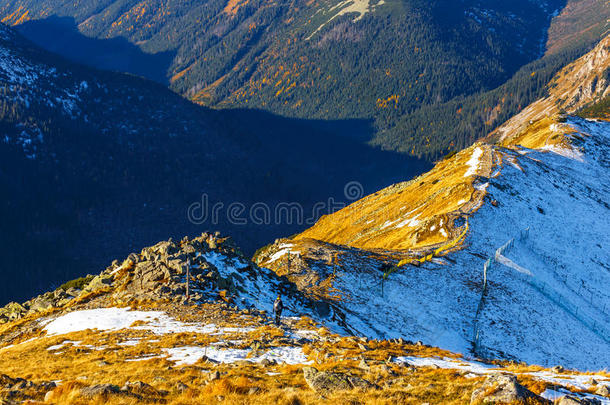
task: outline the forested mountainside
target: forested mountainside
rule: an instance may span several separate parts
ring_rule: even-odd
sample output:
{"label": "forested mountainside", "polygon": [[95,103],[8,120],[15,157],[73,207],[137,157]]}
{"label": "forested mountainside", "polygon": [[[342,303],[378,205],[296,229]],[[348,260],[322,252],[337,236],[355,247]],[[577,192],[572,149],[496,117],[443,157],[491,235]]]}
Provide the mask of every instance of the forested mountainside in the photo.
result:
{"label": "forested mountainside", "polygon": [[[59,0],[0,0],[0,15],[5,23],[18,26],[19,31],[40,45],[84,63],[139,74],[169,84],[173,90],[205,105],[263,109],[286,116],[313,119],[370,119],[374,121],[367,134],[375,145],[428,158],[469,145],[482,133],[488,132],[544,93],[544,86],[556,71],[594,44],[605,29],[609,10],[605,1],[578,0],[520,1],[438,0],[360,0],[352,2],[333,0],[281,2],[225,0],[198,2],[85,0],[76,4]],[[337,127],[346,134],[352,127]]]}
{"label": "forested mountainside", "polygon": [[[604,287],[610,283],[608,240],[610,138],[610,125],[606,120],[610,83],[607,73],[610,62],[610,36],[606,36],[593,50],[566,67],[551,81],[551,95],[530,105],[487,139],[438,162],[432,170],[410,181],[399,183],[370,195],[333,214],[321,218],[313,227],[298,235],[281,240],[260,250],[255,259],[258,265],[272,269],[296,283],[299,289],[315,297],[324,297],[345,313],[345,322],[357,334],[387,338],[405,336],[447,349],[490,358],[504,358],[549,365],[558,362],[579,368],[605,367],[610,360],[610,295]],[[582,109],[588,119],[564,115]]]}
{"label": "forested mountainside", "polygon": [[[193,104],[159,84],[131,76],[85,68],[41,50],[5,26],[0,26],[0,185],[2,192],[0,203],[0,251],[3,258],[0,268],[4,282],[0,287],[0,302],[28,296],[110,261],[117,256],[170,236],[177,238],[208,229],[231,231],[242,248],[249,252],[281,235],[297,232],[306,225],[304,220],[285,218],[263,227],[248,221],[248,209],[257,202],[274,209],[279,202],[296,203],[302,208],[304,218],[315,217],[314,204],[334,197],[336,202],[346,201],[344,185],[356,180],[368,191],[425,170],[427,164],[400,155],[373,150],[355,138],[339,138],[313,122],[281,118],[262,112],[237,110],[215,111]],[[228,213],[232,202],[244,204],[244,211]],[[210,210],[216,202],[224,203],[214,219]],[[192,222],[188,218],[189,206],[199,203]]]}

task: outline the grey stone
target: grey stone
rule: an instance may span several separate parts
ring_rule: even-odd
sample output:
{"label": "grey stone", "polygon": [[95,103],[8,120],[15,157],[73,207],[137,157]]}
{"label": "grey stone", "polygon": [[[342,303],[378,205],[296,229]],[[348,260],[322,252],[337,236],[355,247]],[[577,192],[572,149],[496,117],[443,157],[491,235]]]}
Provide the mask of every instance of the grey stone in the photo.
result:
{"label": "grey stone", "polygon": [[158,394],[157,390],[148,384],[141,381],[137,381],[135,382],[127,382],[121,389],[121,391],[126,391],[132,394],[140,395],[145,396],[154,396]]}
{"label": "grey stone", "polygon": [[595,393],[598,395],[606,397],[610,397],[610,388],[606,385],[601,385],[596,389]]}
{"label": "grey stone", "polygon": [[602,403],[598,399],[590,398],[579,398],[575,396],[568,395],[560,398],[555,401],[555,405],[599,405]]}
{"label": "grey stone", "polygon": [[515,375],[501,374],[492,374],[481,384],[473,391],[471,398],[471,404],[507,404],[519,402],[524,402],[531,398],[541,403],[545,403],[545,400],[518,383]]}
{"label": "grey stone", "polygon": [[377,386],[359,377],[337,372],[319,371],[312,367],[305,367],[303,370],[305,380],[310,387],[312,389],[323,396],[330,394],[337,391],[351,390],[357,388],[363,390],[377,389]]}
{"label": "grey stone", "polygon": [[80,388],[80,395],[87,398],[92,398],[99,395],[104,395],[117,394],[121,392],[118,386],[110,384],[99,384],[91,386],[87,387]]}
{"label": "grey stone", "polygon": [[71,287],[66,290],[66,295],[70,296],[71,297],[77,297],[80,295],[81,291],[81,290],[74,287]]}
{"label": "grey stone", "polygon": [[32,312],[42,312],[53,307],[53,304],[51,300],[47,300],[39,297],[39,298],[35,299],[30,308],[31,313]]}
{"label": "grey stone", "polygon": [[189,389],[188,385],[184,384],[184,383],[179,381],[173,386],[174,390],[181,393]]}
{"label": "grey stone", "polygon": [[96,291],[100,289],[105,288],[111,285],[112,285],[112,281],[113,277],[109,275],[99,275],[95,277],[94,277],[89,284],[85,287],[85,291]]}

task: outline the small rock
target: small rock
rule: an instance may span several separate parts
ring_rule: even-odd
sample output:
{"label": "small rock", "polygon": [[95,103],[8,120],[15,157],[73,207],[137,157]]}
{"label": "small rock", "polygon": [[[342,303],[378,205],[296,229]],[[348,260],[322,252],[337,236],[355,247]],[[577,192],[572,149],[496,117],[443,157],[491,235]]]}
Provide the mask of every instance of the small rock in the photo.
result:
{"label": "small rock", "polygon": [[563,373],[565,370],[563,366],[559,365],[555,366],[551,369],[554,373]]}
{"label": "small rock", "polygon": [[595,393],[598,395],[610,398],[610,388],[606,385],[601,385],[596,389]]}
{"label": "small rock", "polygon": [[212,381],[220,379],[220,375],[219,371],[216,370],[210,373],[209,372],[208,379],[210,381]]}
{"label": "small rock", "polygon": [[258,387],[251,387],[248,392],[249,395],[252,395],[257,393],[260,392],[260,388]]}
{"label": "small rock", "polygon": [[173,386],[174,390],[181,393],[185,391],[189,388],[188,385],[184,384],[184,383],[179,381]]}
{"label": "small rock", "polygon": [[275,362],[269,359],[265,358],[263,358],[260,362],[261,365],[267,367],[265,366],[269,366],[275,364]]}

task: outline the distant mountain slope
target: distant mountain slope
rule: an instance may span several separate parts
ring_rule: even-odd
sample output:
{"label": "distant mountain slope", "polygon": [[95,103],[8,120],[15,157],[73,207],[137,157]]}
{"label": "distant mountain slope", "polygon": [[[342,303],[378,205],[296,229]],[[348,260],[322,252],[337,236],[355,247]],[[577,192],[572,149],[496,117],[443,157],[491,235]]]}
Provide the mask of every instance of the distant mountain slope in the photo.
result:
{"label": "distant mountain slope", "polygon": [[608,85],[610,78],[610,42],[607,35],[603,41],[590,52],[583,56],[560,71],[549,84],[548,95],[528,106],[497,129],[491,134],[491,138],[498,138],[504,141],[511,137],[519,134],[532,122],[562,112],[569,112],[573,113],[606,97],[610,92]]}
{"label": "distant mountain slope", "polygon": [[608,24],[608,8],[610,5],[606,2],[595,0],[571,0],[566,3],[565,8],[555,17],[549,29],[546,46],[548,54],[560,52],[567,47],[588,43],[608,34],[610,27]]}
{"label": "distant mountain slope", "polygon": [[[588,31],[581,39],[579,33],[594,22],[605,21],[610,12],[605,2],[588,0],[514,1],[445,0],[329,1],[271,3],[260,0],[250,1],[167,2],[163,1],[81,1],[77,5],[57,0],[0,1],[0,14],[6,23],[17,25],[19,30],[40,45],[84,63],[143,75],[169,84],[172,89],[202,104],[213,106],[232,106],[263,109],[286,116],[313,119],[372,119],[376,123],[367,135],[383,148],[430,157],[470,145],[480,132],[488,132],[541,95],[549,78],[562,66],[600,38],[599,27]],[[553,57],[528,66],[544,53],[548,30],[552,30]],[[556,28],[552,17],[562,11],[567,4],[569,8],[561,16],[561,28]],[[510,78],[524,66],[525,73]],[[507,87],[488,93],[508,81]],[[584,3],[593,11],[582,13]]]}
{"label": "distant mountain slope", "polygon": [[[300,289],[314,296],[325,296],[346,313],[346,324],[366,335],[388,337],[406,336],[453,350],[493,358],[510,358],[546,365],[561,363],[580,368],[602,367],[610,361],[610,294],[602,287],[610,283],[608,241],[609,190],[610,123],[558,115],[559,106],[573,113],[584,104],[604,100],[610,83],[605,73],[610,63],[608,52],[610,37],[606,37],[596,48],[558,73],[551,87],[561,95],[556,108],[537,110],[535,106],[555,105],[547,99],[541,100],[516,117],[499,144],[481,142],[438,163],[431,171],[411,181],[390,186],[320,220],[315,226],[291,238],[281,240],[260,252],[255,261],[296,282]],[[530,116],[525,112],[534,110],[542,116]]]}
{"label": "distant mountain slope", "polygon": [[[0,181],[3,197],[0,201],[0,248],[2,253],[0,301],[24,297],[49,288],[49,283],[71,278],[97,268],[115,257],[164,237],[177,237],[209,229],[232,230],[241,245],[249,252],[283,234],[297,232],[305,227],[305,221],[285,219],[263,228],[250,221],[249,210],[255,203],[264,204],[271,210],[281,202],[297,204],[306,218],[315,217],[314,205],[333,196],[337,202],[346,201],[343,191],[346,182],[359,181],[365,190],[372,190],[424,169],[426,164],[394,154],[374,150],[355,137],[346,139],[334,136],[318,123],[286,119],[255,111],[215,111],[195,105],[158,84],[131,76],[94,70],[74,64],[39,49],[4,26],[0,26]],[[200,204],[195,218],[189,218],[188,209],[193,204]],[[241,212],[230,211],[232,202],[244,205]],[[211,211],[216,202],[221,209],[214,218]],[[367,122],[356,122],[351,125],[367,126]]]}

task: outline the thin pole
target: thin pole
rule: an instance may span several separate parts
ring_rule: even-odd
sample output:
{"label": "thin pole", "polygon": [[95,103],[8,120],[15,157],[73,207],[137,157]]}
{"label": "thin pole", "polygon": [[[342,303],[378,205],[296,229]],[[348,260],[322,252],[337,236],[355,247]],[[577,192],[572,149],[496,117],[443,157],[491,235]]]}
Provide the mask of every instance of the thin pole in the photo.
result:
{"label": "thin pole", "polygon": [[188,259],[186,265],[186,299],[189,300],[190,298],[190,259]]}

